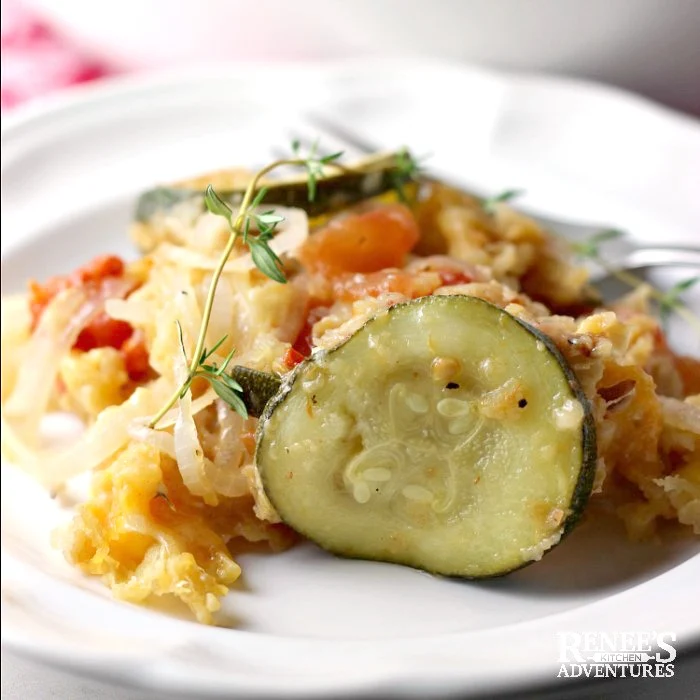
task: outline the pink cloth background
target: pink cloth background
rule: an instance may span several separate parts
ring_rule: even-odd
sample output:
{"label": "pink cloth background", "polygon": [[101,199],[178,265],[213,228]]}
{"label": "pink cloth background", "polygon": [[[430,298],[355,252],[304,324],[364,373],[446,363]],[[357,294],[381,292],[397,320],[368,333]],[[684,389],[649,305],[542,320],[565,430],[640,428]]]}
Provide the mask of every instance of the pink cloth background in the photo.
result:
{"label": "pink cloth background", "polygon": [[87,56],[65,39],[59,36],[47,25],[14,0],[2,0],[2,27],[0,34],[1,69],[0,74],[0,106],[4,112],[19,104],[61,88],[96,79],[109,74],[109,67]]}

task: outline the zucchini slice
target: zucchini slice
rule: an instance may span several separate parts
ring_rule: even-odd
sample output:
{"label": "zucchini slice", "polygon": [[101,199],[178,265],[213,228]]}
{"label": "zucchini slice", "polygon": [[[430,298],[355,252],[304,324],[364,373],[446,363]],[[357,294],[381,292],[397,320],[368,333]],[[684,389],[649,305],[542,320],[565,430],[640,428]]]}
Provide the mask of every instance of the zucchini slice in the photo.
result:
{"label": "zucchini slice", "polygon": [[[307,178],[306,174],[278,180],[272,179],[264,181],[269,190],[265,200],[266,204],[303,208],[311,219],[338,211],[358,202],[390,192],[400,185],[410,190],[410,195],[414,194],[416,184],[403,181],[399,163],[402,154],[394,153],[380,153],[368,157],[340,171],[329,170],[331,176],[318,180],[316,195],[313,202],[309,202]],[[135,225],[157,225],[162,218],[183,203],[191,203],[197,211],[205,212],[203,191],[211,181],[219,191],[219,195],[233,207],[239,206],[245,192],[245,186],[219,188],[216,182],[246,182],[241,173],[227,178],[225,171],[199,177],[195,181],[154,188],[140,195],[134,214]]]}
{"label": "zucchini slice", "polygon": [[429,296],[392,307],[371,320],[335,350],[319,352],[298,366],[268,403],[259,423],[256,462],[266,495],[286,523],[327,550],[343,556],[399,563],[436,573],[471,578],[501,575],[538,559],[558,542],[578,520],[591,490],[596,461],[595,429],[591,409],[573,372],[549,338],[490,303],[468,296]]}

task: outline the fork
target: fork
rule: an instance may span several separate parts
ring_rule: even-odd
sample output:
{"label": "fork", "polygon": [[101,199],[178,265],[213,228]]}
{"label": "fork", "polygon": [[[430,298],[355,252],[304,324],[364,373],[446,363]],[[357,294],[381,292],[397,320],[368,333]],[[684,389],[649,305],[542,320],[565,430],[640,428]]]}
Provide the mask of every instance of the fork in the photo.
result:
{"label": "fork", "polygon": [[[633,242],[627,234],[605,242],[606,267],[596,264],[590,264],[591,280],[597,284],[606,297],[619,282],[609,268],[640,274],[647,273],[656,268],[691,268],[700,273],[700,246],[668,245],[664,244],[642,245]],[[319,155],[327,155],[341,149],[349,156],[363,156],[383,150],[378,144],[373,143],[345,126],[322,115],[312,114],[305,117],[305,122],[315,131],[313,136],[298,129],[289,134],[290,139],[307,148],[316,147]],[[517,208],[534,220],[542,227],[574,243],[588,241],[596,234],[614,227],[553,218],[523,207]],[[464,186],[434,173],[433,178],[465,192]],[[276,156],[285,157],[289,155],[287,150],[276,148],[272,150]],[[319,138],[325,138],[325,147],[319,146]]]}

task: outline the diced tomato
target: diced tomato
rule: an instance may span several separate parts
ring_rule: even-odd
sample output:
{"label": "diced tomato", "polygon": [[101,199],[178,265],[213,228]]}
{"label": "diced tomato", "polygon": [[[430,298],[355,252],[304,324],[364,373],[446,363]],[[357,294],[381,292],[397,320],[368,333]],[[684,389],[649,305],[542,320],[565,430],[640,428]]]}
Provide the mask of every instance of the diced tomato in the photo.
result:
{"label": "diced tomato", "polygon": [[58,275],[50,278],[42,285],[35,281],[29,281],[29,302],[32,319],[32,329],[36,326],[46,307],[57,294],[66,289],[98,285],[105,279],[111,277],[121,277],[124,273],[124,263],[119,257],[112,255],[102,255],[95,258],[87,264],[68,275]]}
{"label": "diced tomato", "polygon": [[46,307],[54,297],[60,292],[71,287],[67,277],[51,277],[43,286],[34,280],[30,280],[28,286],[29,290],[29,307],[31,318],[31,329],[34,330]]}
{"label": "diced tomato", "polygon": [[121,277],[124,273],[124,263],[118,256],[112,255],[103,255],[96,257],[89,263],[73,272],[70,277],[73,283],[72,286],[77,286],[95,282],[100,282],[107,277]]}
{"label": "diced tomato", "polygon": [[305,359],[305,355],[291,347],[290,347],[285,354],[284,359],[284,363],[290,370],[300,363]]}
{"label": "diced tomato", "polygon": [[309,308],[307,318],[293,345],[293,349],[304,357],[308,357],[311,353],[311,350],[313,346],[312,337],[313,326],[322,318],[328,314],[329,308],[325,306],[314,306],[312,301]]}
{"label": "diced tomato", "polygon": [[334,220],[322,230],[310,236],[301,249],[299,255],[301,262],[308,270],[330,276],[348,272],[370,273],[387,268],[402,267],[406,255],[416,244],[419,238],[419,228],[411,211],[403,205],[393,204],[380,207],[364,213],[353,214]]}
{"label": "diced tomato", "polygon": [[[87,351],[102,347],[112,347],[121,351],[130,377],[137,381],[145,378],[149,371],[148,355],[142,334],[134,334],[133,328],[129,323],[109,317],[105,312],[100,312],[80,333],[73,348],[81,351]],[[119,257],[112,255],[103,255],[95,258],[84,266],[67,275],[60,275],[49,278],[43,285],[31,280],[29,287],[29,303],[32,320],[32,330],[36,327],[45,309],[55,296],[65,289],[82,288],[88,293],[99,290],[101,286],[109,281],[124,276],[125,264]]]}
{"label": "diced tomato", "polygon": [[301,330],[293,345],[294,350],[303,356],[307,356],[310,355],[312,344],[312,324],[307,320]]}
{"label": "diced tomato", "polygon": [[473,277],[465,271],[452,269],[443,269],[438,271],[438,273],[444,286],[456,285],[469,283],[473,281]]}
{"label": "diced tomato", "polygon": [[120,351],[124,359],[126,369],[130,378],[136,381],[140,381],[146,379],[150,371],[149,357],[144,335],[142,330],[135,330],[124,342],[121,347]]}
{"label": "diced tomato", "polygon": [[103,255],[95,258],[89,263],[68,275],[59,275],[49,278],[43,285],[33,280],[29,284],[29,304],[32,317],[32,329],[36,326],[46,307],[58,293],[67,289],[81,287],[87,287],[99,285],[104,279],[111,277],[121,277],[124,272],[124,263],[119,257],[112,255]]}
{"label": "diced tomato", "polygon": [[74,348],[81,351],[87,351],[102,347],[111,347],[119,349],[128,338],[132,335],[133,329],[129,323],[111,318],[103,311],[98,314],[80,333],[75,343]]}

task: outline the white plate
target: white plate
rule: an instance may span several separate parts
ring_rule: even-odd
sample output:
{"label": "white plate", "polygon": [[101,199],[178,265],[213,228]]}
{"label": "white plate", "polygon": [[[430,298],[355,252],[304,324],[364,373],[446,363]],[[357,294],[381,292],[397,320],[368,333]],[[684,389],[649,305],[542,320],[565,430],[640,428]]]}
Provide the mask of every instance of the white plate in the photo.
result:
{"label": "white plate", "polygon": [[[528,189],[524,204],[555,214],[616,223],[646,240],[698,242],[700,203],[696,195],[700,129],[695,122],[629,95],[598,86],[543,78],[501,75],[455,66],[377,61],[323,67],[298,66],[221,69],[88,88],[5,121],[2,139],[2,293],[19,289],[27,279],[67,270],[101,251],[132,254],[124,233],[136,194],[145,187],[205,169],[264,160],[271,144],[284,142],[287,125],[298,123],[307,110],[340,116],[358,131],[389,147],[409,142],[417,152],[432,152],[434,166],[460,176],[465,184],[493,191],[516,185]],[[69,514],[25,477],[3,463],[2,513],[3,641],[35,657],[108,680],[197,696],[271,695],[308,697],[333,693],[388,692],[419,695],[503,689],[553,681],[557,670],[558,631],[671,630],[681,648],[700,633],[700,620],[688,613],[696,603],[700,567],[699,544],[685,540],[637,545],[627,543],[618,524],[592,519],[540,563],[502,579],[479,583],[444,580],[398,566],[339,560],[307,544],[277,556],[243,556],[244,584],[225,599],[223,619],[236,623],[235,629],[205,627],[156,611],[114,602],[100,584],[71,570],[49,544],[51,527]]]}

